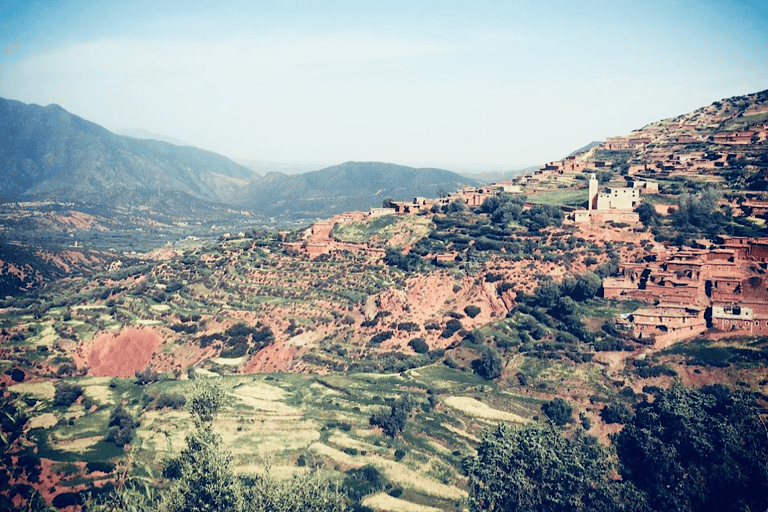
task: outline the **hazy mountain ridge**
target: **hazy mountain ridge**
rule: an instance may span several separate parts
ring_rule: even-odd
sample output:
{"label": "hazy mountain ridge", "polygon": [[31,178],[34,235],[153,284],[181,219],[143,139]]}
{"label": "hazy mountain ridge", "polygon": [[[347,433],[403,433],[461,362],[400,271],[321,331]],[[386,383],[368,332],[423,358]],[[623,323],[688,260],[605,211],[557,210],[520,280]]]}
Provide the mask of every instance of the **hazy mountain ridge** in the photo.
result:
{"label": "hazy mountain ridge", "polygon": [[263,176],[223,156],[193,147],[176,145],[158,140],[136,138],[118,135],[96,124],[69,113],[58,105],[40,106],[0,98],[0,163],[7,171],[0,179],[0,195],[6,201],[34,200],[83,201],[112,206],[166,205],[170,212],[178,206],[185,210],[203,203],[237,206],[282,219],[290,219],[323,216],[378,206],[385,196],[403,200],[419,196],[432,196],[479,182],[442,169],[421,169],[376,162],[352,162],[300,174],[289,174],[272,171]]}
{"label": "hazy mountain ridge", "polygon": [[[279,173],[271,173],[252,184],[242,205],[271,216],[286,215],[322,217],[353,210],[367,210],[372,207],[380,206],[382,198],[390,197],[397,200],[408,200],[420,196],[435,197],[442,191],[452,191],[462,187],[478,185],[479,181],[446,170],[427,168],[418,169],[394,164],[377,162],[347,162],[336,166],[297,175],[286,175]],[[285,212],[288,206],[292,206],[293,212]]]}
{"label": "hazy mountain ridge", "polygon": [[56,104],[43,107],[0,98],[0,163],[7,171],[0,182],[0,190],[4,196],[16,199],[93,200],[101,202],[130,191],[139,191],[151,194],[161,191],[181,192],[197,199],[232,202],[239,190],[255,176],[253,172],[222,156],[191,147],[183,147],[159,141],[137,139],[117,135],[96,124],[69,113]]}

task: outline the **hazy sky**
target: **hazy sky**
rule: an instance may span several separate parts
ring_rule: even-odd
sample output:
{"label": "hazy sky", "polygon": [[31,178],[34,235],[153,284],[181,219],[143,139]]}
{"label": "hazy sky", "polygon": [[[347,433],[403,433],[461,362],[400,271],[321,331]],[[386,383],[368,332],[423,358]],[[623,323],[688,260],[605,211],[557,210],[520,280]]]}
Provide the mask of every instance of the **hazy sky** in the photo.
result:
{"label": "hazy sky", "polygon": [[226,1],[0,0],[0,96],[29,103],[60,105],[71,112],[113,130],[139,127],[236,158],[337,163],[349,160],[372,160],[423,166],[505,169],[556,159],[593,140],[626,133],[654,121],[688,112],[718,99],[768,89],[768,0],[552,1],[299,1]]}

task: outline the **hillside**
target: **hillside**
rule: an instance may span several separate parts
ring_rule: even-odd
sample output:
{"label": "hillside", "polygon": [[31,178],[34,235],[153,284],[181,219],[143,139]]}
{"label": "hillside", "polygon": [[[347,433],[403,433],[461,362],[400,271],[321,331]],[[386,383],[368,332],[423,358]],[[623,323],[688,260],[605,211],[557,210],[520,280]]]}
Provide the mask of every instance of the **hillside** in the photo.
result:
{"label": "hillside", "polygon": [[272,217],[305,218],[323,218],[348,211],[361,210],[366,211],[373,207],[380,207],[383,199],[388,197],[398,200],[407,200],[419,196],[432,197],[444,192],[451,192],[463,186],[478,185],[478,181],[452,172],[438,169],[420,169],[380,162],[347,162],[339,165],[296,175],[287,175],[279,173],[270,173],[251,184],[241,205]]}
{"label": "hillside", "polygon": [[[383,199],[372,181],[389,190],[408,188],[389,211],[343,213],[297,231],[242,230],[206,244],[165,247],[138,260],[124,259],[94,271],[83,265],[39,287],[13,276],[3,284],[24,288],[23,295],[0,300],[0,366],[4,417],[0,505],[31,503],[36,496],[60,508],[82,502],[86,490],[107,494],[123,481],[129,491],[158,499],[181,481],[166,461],[185,456],[185,435],[200,427],[181,409],[198,381],[216,380],[223,391],[219,416],[210,420],[212,445],[233,456],[227,463],[248,490],[267,477],[307,471],[338,488],[353,510],[446,512],[475,507],[488,487],[479,477],[513,475],[502,493],[506,500],[522,494],[509,490],[527,486],[549,500],[548,482],[582,478],[566,499],[593,500],[584,510],[659,510],[676,499],[680,510],[726,510],[735,498],[756,511],[768,507],[768,441],[763,434],[768,408],[768,277],[768,196],[751,186],[762,171],[764,94],[720,101],[713,111],[719,124],[699,113],[702,141],[680,142],[694,114],[648,126],[663,126],[651,140],[622,136],[498,186],[477,185],[441,196],[427,187],[468,183],[440,170],[419,170],[378,163],[349,163],[300,176],[266,175],[274,199],[291,187],[303,199],[296,211],[311,216],[308,206],[326,201],[341,209],[343,196]],[[637,201],[633,208],[599,207],[583,212],[597,181],[604,199],[622,193]],[[28,222],[77,222],[100,227],[103,219],[54,210]],[[15,259],[49,259],[45,252],[19,252]],[[540,460],[551,469],[552,479],[537,481]],[[500,442],[516,434],[530,440],[517,445]],[[495,439],[502,451],[483,460]],[[532,472],[513,472],[531,462]]]}
{"label": "hillside", "polygon": [[120,201],[126,194],[136,194],[139,201],[167,192],[181,193],[192,199],[211,201],[232,201],[239,190],[253,178],[253,172],[222,156],[190,147],[182,147],[159,141],[142,140],[116,135],[97,125],[69,113],[57,105],[41,106],[24,104],[17,101],[0,99],[0,164],[6,171],[0,179],[0,192],[4,197],[16,200],[90,201],[108,204]]}

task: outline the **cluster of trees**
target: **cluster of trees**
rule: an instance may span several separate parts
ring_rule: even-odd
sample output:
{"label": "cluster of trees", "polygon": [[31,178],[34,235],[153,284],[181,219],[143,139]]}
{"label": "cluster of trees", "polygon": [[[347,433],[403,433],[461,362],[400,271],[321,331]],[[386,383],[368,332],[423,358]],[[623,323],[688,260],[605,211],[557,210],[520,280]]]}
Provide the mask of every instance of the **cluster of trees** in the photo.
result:
{"label": "cluster of trees", "polygon": [[481,211],[489,215],[493,224],[506,225],[515,222],[527,227],[530,232],[537,232],[549,226],[560,227],[564,218],[564,214],[560,208],[552,205],[534,205],[528,210],[523,209],[526,201],[526,195],[513,195],[504,193],[495,196],[491,196],[485,199],[481,207]]}
{"label": "cluster of trees", "polygon": [[696,233],[701,232],[706,233],[709,237],[713,237],[722,232],[723,228],[730,222],[730,218],[723,214],[717,206],[722,194],[713,189],[706,189],[697,194],[682,193],[678,198],[678,208],[670,214],[673,226],[679,231],[686,233]]}
{"label": "cluster of trees", "polygon": [[111,414],[107,432],[105,437],[105,441],[112,442],[116,445],[122,447],[129,443],[132,438],[134,428],[138,425],[133,417],[122,405],[118,405]]}
{"label": "cluster of trees", "polygon": [[403,431],[411,412],[415,406],[413,400],[407,394],[396,401],[389,410],[383,409],[376,412],[369,418],[370,425],[382,428],[385,435],[393,438]]}
{"label": "cluster of trees", "polygon": [[[512,510],[523,512],[544,510],[587,511],[683,512],[737,510],[748,512],[765,511],[768,507],[768,432],[753,397],[718,385],[697,390],[676,384],[667,390],[656,389],[654,399],[644,401],[624,419],[625,427],[612,438],[615,455],[592,437],[578,432],[564,437],[553,423],[518,428],[503,424],[485,433],[477,455],[464,460],[463,467],[469,478],[471,510],[497,512]],[[548,410],[566,417],[567,409],[560,404],[549,403]]]}
{"label": "cluster of trees", "polygon": [[83,390],[81,386],[76,384],[70,384],[66,382],[61,382],[56,385],[54,394],[53,403],[54,406],[65,406],[67,407],[74,403],[79,397],[83,395]]}

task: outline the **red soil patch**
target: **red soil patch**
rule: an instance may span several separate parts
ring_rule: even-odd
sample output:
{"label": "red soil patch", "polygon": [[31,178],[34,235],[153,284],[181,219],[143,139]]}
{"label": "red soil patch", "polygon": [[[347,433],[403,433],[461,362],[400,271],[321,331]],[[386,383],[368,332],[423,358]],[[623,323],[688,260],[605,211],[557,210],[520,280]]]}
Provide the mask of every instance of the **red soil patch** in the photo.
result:
{"label": "red soil patch", "polygon": [[160,336],[153,329],[129,327],[124,329],[117,334],[103,334],[99,336],[92,342],[87,360],[90,375],[100,376],[133,377],[135,372],[146,367],[160,344]]}

